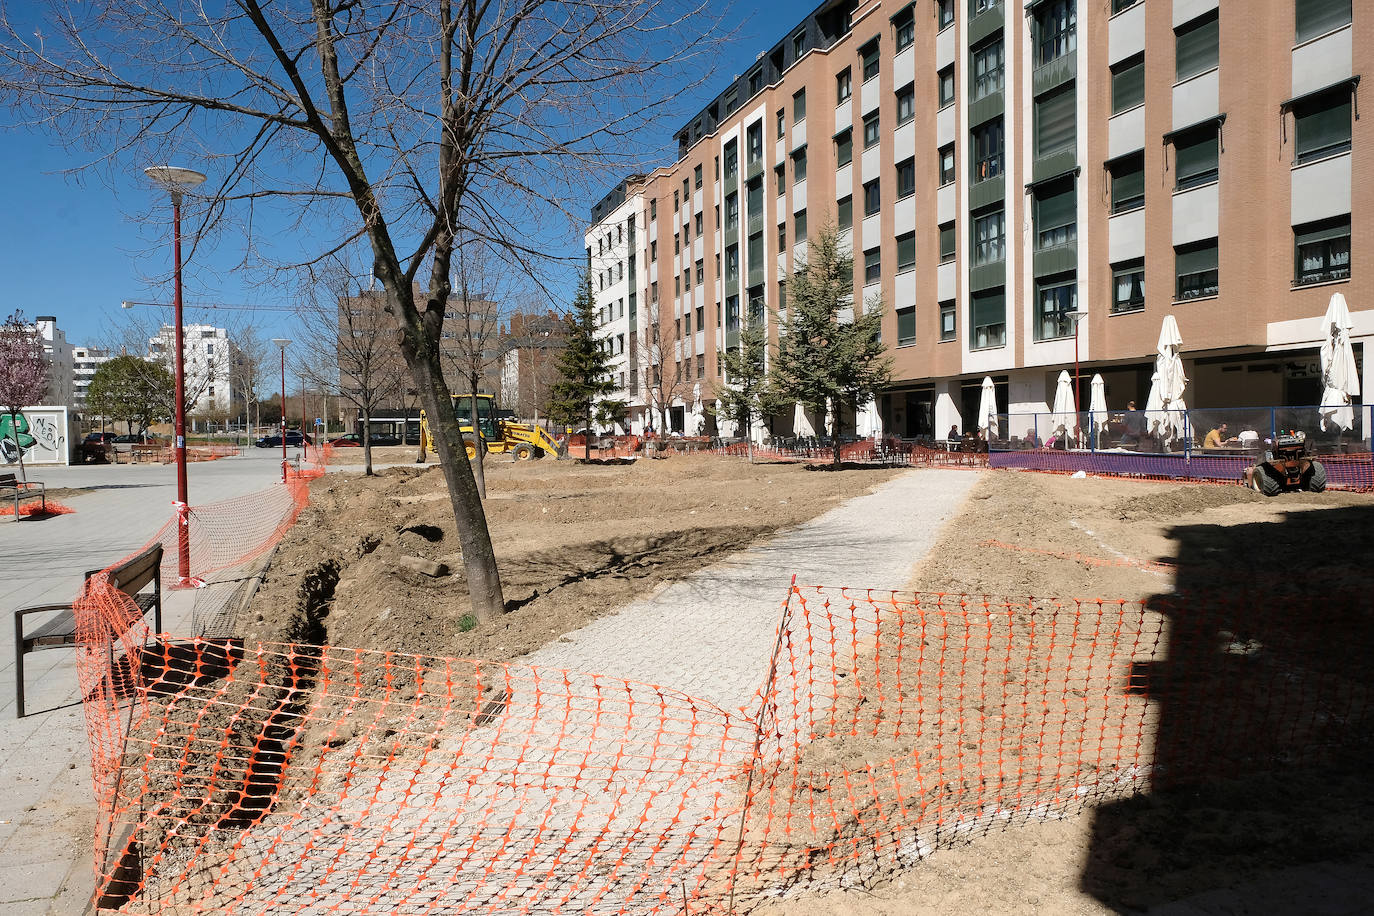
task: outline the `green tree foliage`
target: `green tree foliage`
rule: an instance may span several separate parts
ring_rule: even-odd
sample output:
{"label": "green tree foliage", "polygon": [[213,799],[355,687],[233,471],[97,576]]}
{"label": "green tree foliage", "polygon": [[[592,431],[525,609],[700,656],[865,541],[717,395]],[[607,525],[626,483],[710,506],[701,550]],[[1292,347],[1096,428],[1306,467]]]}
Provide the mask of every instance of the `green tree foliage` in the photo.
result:
{"label": "green tree foliage", "polygon": [[732,420],[745,438],[749,462],[754,460],[751,432],[754,422],[782,407],[766,368],[767,338],[766,326],[754,319],[747,318],[741,328],[738,347],[719,351],[718,358],[724,370],[724,382],[716,385],[715,392],[719,404],[716,415]]}
{"label": "green tree foliage", "polygon": [[[583,274],[578,293],[572,305],[572,314],[565,347],[559,353],[557,366],[559,378],[553,385],[550,397],[549,412],[555,423],[571,426],[581,424],[590,431],[594,413],[604,418],[624,412],[624,403],[607,399],[616,387],[609,367],[607,354],[596,334],[596,315],[591,289],[591,277],[588,271]],[[587,435],[585,456],[590,457],[590,435]]]}
{"label": "green tree foliage", "polygon": [[891,379],[891,365],[880,338],[883,307],[882,299],[876,297],[853,309],[853,259],[841,249],[837,230],[832,224],[808,241],[806,260],[795,270],[787,284],[789,304],[780,332],[777,357],[773,363],[772,381],[779,394],[812,410],[821,421],[829,414],[835,464],[840,464],[839,422],[844,408],[856,412],[860,406],[868,403]]}
{"label": "green tree foliage", "polygon": [[156,422],[170,419],[174,409],[175,381],[171,372],[160,362],[141,359],[131,355],[121,355],[102,364],[95,372],[87,393],[87,407],[90,412],[110,419],[126,421],[132,434],[136,422],[141,431]]}

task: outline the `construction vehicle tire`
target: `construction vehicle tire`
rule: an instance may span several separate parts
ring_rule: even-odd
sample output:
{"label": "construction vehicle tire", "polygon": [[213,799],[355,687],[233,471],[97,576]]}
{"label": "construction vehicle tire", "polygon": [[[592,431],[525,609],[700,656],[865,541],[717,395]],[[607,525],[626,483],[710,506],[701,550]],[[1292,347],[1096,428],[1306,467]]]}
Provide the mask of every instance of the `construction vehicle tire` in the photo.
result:
{"label": "construction vehicle tire", "polygon": [[534,449],[530,444],[522,443],[515,446],[513,450],[513,460],[517,462],[526,462],[534,459]]}
{"label": "construction vehicle tire", "polygon": [[477,456],[477,447],[475,442],[471,440],[464,440],[464,444],[467,456],[470,461],[475,459]]}
{"label": "construction vehicle tire", "polygon": [[536,460],[541,459],[545,456],[546,450],[540,447],[536,446],[534,449],[534,454],[533,456]]}

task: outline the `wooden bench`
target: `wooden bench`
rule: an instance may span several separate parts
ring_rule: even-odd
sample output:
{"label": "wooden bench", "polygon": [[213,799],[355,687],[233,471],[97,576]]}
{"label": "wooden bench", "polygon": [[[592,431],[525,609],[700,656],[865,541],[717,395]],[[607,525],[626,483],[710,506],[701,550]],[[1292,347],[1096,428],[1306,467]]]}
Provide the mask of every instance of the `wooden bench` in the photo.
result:
{"label": "wooden bench", "polygon": [[20,518],[19,510],[21,502],[25,500],[40,499],[42,503],[42,508],[46,512],[46,493],[44,484],[36,481],[23,482],[18,480],[15,474],[10,473],[0,475],[0,499],[13,499],[14,519],[17,523]]}
{"label": "wooden bench", "polygon": [[[25,717],[24,655],[37,649],[76,645],[75,614],[71,603],[33,606],[14,611],[16,693],[16,718]],[[154,633],[162,632],[162,593],[161,580],[162,544],[156,544],[108,571],[109,584],[134,600],[143,615],[151,609],[154,615]],[[24,618],[29,615],[55,612],[56,616],[30,633],[24,631]],[[91,570],[85,574],[86,583],[103,570]]]}
{"label": "wooden bench", "polygon": [[149,461],[163,463],[171,459],[168,446],[160,444],[151,444],[141,443],[132,445],[131,452],[131,463],[137,463]]}

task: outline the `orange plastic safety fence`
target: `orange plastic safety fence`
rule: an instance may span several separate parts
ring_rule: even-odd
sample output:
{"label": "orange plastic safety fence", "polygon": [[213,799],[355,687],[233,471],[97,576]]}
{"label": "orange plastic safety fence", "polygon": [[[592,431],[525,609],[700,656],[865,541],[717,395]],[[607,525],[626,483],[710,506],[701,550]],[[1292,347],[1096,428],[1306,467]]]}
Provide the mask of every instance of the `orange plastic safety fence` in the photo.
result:
{"label": "orange plastic safety fence", "polygon": [[[1078,450],[1069,451],[1041,448],[1037,449],[992,452],[991,459],[992,468],[1036,471],[1060,474],[1084,473],[1095,476],[1108,476],[1161,481],[1186,481],[1195,483],[1234,484],[1243,482],[1245,471],[1255,464],[1260,455],[1217,455],[1201,449],[1186,453],[1136,452],[1118,449],[1094,452]],[[1367,492],[1374,490],[1374,457],[1369,454],[1321,454],[1313,457],[1325,467],[1328,488]]]}
{"label": "orange plastic safety fence", "polygon": [[[47,516],[73,514],[75,510],[63,504],[47,499],[43,504],[28,502],[20,504],[18,511],[19,516]],[[12,503],[0,505],[0,516],[15,516],[15,508]]]}

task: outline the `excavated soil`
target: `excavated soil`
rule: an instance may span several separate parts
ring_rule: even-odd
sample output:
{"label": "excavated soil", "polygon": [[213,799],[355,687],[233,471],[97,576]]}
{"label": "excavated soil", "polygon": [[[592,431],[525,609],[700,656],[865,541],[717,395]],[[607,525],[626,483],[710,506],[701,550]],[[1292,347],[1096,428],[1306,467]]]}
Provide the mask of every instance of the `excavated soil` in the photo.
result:
{"label": "excavated soil", "polygon": [[[1143,911],[1187,899],[1186,913],[1355,913],[1374,898],[1374,789],[1367,777],[1368,736],[1367,717],[1316,765],[1273,769],[1121,797],[1096,800],[1062,819],[1025,821],[935,848],[930,857],[902,870],[889,867],[852,889],[805,893],[761,907],[769,916],[817,916],[821,914],[1012,913],[1090,914]],[[1374,496],[1348,493],[1292,494],[1271,500],[1237,486],[1186,485],[996,472],[985,476],[910,582],[912,590],[994,596],[1112,598],[1149,602],[1181,594],[1200,611],[1244,593],[1269,601],[1254,616],[1302,631],[1303,620],[1283,617],[1284,604],[1326,598],[1350,608],[1349,625],[1316,629],[1328,651],[1304,665],[1332,664],[1357,691],[1368,678],[1368,646],[1347,644],[1353,633],[1370,634]],[[982,714],[981,707],[913,708],[887,738],[818,741],[802,754],[800,772],[861,773],[875,761],[919,758],[942,729],[920,729],[917,716],[936,724]],[[1151,709],[1149,736],[1156,753],[1187,756],[1189,737],[1199,726],[1178,709]],[[1237,714],[1254,713],[1217,670],[1192,674],[1207,694]],[[847,823],[816,842],[842,842],[864,829]],[[1278,637],[1255,650],[1285,663],[1285,645]],[[839,697],[842,719],[866,700],[850,690]],[[889,645],[875,662],[889,669],[900,662]]]}
{"label": "excavated soil", "polygon": [[[265,580],[243,618],[248,640],[328,642],[333,645],[502,661],[521,656],[640,596],[786,528],[803,522],[891,478],[898,470],[866,469],[819,475],[793,464],[755,464],[716,457],[680,457],[609,467],[546,459],[520,465],[495,456],[486,463],[486,511],[510,612],[472,627],[456,530],[440,468],[391,468],[372,478],[332,473],[312,483],[310,504],[278,549]],[[319,575],[303,588],[307,576],[329,563],[336,564],[326,597],[307,621],[301,610],[305,592],[319,592]],[[435,579],[402,565],[403,556],[443,562],[451,573]]]}

